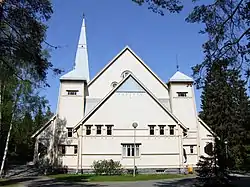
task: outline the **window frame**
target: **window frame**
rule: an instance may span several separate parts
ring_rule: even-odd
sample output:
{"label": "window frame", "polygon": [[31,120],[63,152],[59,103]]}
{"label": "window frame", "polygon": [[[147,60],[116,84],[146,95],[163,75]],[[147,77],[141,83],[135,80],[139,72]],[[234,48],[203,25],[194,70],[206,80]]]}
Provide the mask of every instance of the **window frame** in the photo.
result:
{"label": "window frame", "polygon": [[[113,126],[115,125],[105,125],[106,127],[106,135],[108,136],[112,136],[113,134]],[[111,134],[108,133],[109,131],[110,133]],[[110,128],[110,129],[109,130],[109,128]]]}
{"label": "window frame", "polygon": [[[68,138],[72,138],[73,136],[73,128],[69,127],[67,127],[67,136]],[[69,133],[71,133],[71,136],[69,136]]]}
{"label": "window frame", "polygon": [[122,72],[121,77],[124,78],[128,76],[130,73],[131,75],[131,71],[127,70],[126,70]]}
{"label": "window frame", "polygon": [[[102,126],[104,125],[95,125],[96,127],[96,135],[102,135]],[[100,129],[99,130],[99,128],[100,128]],[[98,134],[98,132],[99,132],[99,133]]]}
{"label": "window frame", "polygon": [[76,94],[80,91],[78,90],[66,90],[67,94],[67,95],[71,96],[78,95]]}
{"label": "window frame", "polygon": [[[159,135],[163,136],[164,135],[165,135],[165,129],[166,125],[158,125],[159,127]],[[163,133],[163,134],[161,133],[162,131]],[[162,130],[162,128],[163,128],[163,129]]]}
{"label": "window frame", "polygon": [[[148,125],[149,129],[149,134],[150,136],[154,136],[155,134],[155,126],[157,125]],[[153,133],[152,134],[152,132],[153,132]]]}
{"label": "window frame", "polygon": [[178,97],[187,97],[188,92],[176,92]]}
{"label": "window frame", "polygon": [[[85,134],[86,136],[90,136],[92,132],[92,125],[85,125],[86,130]],[[89,128],[89,129],[88,130],[88,128]],[[91,133],[88,133],[89,132]]]}
{"label": "window frame", "polygon": [[78,152],[78,146],[76,145],[74,145],[74,154],[77,154]]}
{"label": "window frame", "polygon": [[[140,157],[141,156],[140,147],[141,143],[123,143],[121,144],[122,146],[122,156],[123,158],[127,158]],[[134,147],[135,144],[135,149]]]}
{"label": "window frame", "polygon": [[[168,125],[169,127],[169,135],[174,136],[175,134],[175,125]],[[173,133],[172,134],[172,132],[173,132]]]}

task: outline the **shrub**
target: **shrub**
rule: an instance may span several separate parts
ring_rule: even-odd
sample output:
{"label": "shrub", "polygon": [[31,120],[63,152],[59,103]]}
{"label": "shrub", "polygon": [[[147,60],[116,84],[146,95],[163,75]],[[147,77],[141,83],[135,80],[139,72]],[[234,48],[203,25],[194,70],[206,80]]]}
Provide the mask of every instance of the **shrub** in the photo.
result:
{"label": "shrub", "polygon": [[114,161],[111,159],[109,160],[102,160],[94,161],[92,166],[94,170],[94,173],[97,175],[118,175],[122,174],[122,166],[119,161]]}

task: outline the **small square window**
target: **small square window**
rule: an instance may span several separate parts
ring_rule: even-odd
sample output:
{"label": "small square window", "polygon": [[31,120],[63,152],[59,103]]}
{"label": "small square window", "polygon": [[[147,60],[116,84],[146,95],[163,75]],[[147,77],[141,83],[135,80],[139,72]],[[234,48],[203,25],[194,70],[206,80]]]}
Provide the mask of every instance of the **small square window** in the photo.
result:
{"label": "small square window", "polygon": [[154,131],[155,125],[149,125],[149,133],[150,135],[154,135]]}
{"label": "small square window", "polygon": [[96,133],[97,135],[101,135],[101,133],[102,125],[96,125]]}
{"label": "small square window", "polygon": [[177,92],[178,97],[187,97],[187,93],[189,92]]}
{"label": "small square window", "polygon": [[77,154],[78,150],[78,146],[76,145],[74,145],[74,154]]}
{"label": "small square window", "polygon": [[67,132],[68,136],[69,137],[73,137],[73,128],[68,128],[68,134]]}
{"label": "small square window", "polygon": [[113,125],[106,125],[107,129],[107,135],[112,135],[112,129]]}
{"label": "small square window", "polygon": [[176,126],[172,125],[169,125],[170,135],[174,135],[174,127]]}
{"label": "small square window", "polygon": [[165,125],[159,125],[160,131],[160,135],[164,135],[165,133]]}
{"label": "small square window", "polygon": [[86,125],[86,135],[91,135],[91,125]]}

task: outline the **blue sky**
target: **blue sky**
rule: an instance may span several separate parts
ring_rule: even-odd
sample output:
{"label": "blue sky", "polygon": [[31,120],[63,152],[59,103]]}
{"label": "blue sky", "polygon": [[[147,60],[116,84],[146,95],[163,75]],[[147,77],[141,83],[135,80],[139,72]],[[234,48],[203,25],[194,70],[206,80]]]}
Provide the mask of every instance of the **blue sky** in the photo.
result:
{"label": "blue sky", "polygon": [[[193,4],[190,2],[186,4],[184,10],[179,14],[168,14],[161,16],[148,10],[146,6],[138,6],[130,0],[71,0],[73,1],[52,0],[54,12],[51,19],[48,24],[47,40],[50,44],[62,46],[61,48],[51,51],[51,60],[54,66],[65,70],[66,72],[72,69],[74,61],[83,13],[85,14],[87,30],[87,41],[89,58],[90,78],[100,71],[114,56],[127,45],[138,55],[143,59],[148,66],[165,82],[176,72],[176,55],[178,55],[178,60],[181,71],[188,75],[192,74],[191,67],[203,60],[202,43],[206,40],[205,36],[198,34],[202,25],[186,23],[185,18],[192,9]],[[49,100],[52,112],[56,111],[57,100],[59,89],[59,76],[49,74],[48,81],[51,87],[42,90],[42,94]],[[196,91],[196,99],[198,110],[200,106],[200,91]]]}

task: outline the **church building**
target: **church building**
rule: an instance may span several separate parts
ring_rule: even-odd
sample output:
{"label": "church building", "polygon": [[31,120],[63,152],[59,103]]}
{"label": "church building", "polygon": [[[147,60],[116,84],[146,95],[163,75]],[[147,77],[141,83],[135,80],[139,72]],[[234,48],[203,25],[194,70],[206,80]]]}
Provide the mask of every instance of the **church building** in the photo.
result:
{"label": "church building", "polygon": [[122,50],[96,75],[90,80],[89,73],[89,65],[87,48],[85,20],[83,19],[75,61],[74,68],[60,78],[60,84],[56,114],[32,136],[36,141],[34,155],[34,161],[47,158],[53,162],[58,161],[62,166],[72,170],[91,171],[93,162],[99,160],[110,160],[119,161],[124,169],[132,169],[135,165],[140,172],[164,172],[178,170],[189,165],[195,167],[201,155],[208,156],[207,150],[212,144],[215,135],[207,125],[198,117],[193,82],[192,78],[178,71],[166,82],[160,79],[150,68],[132,49],[127,46]]}

